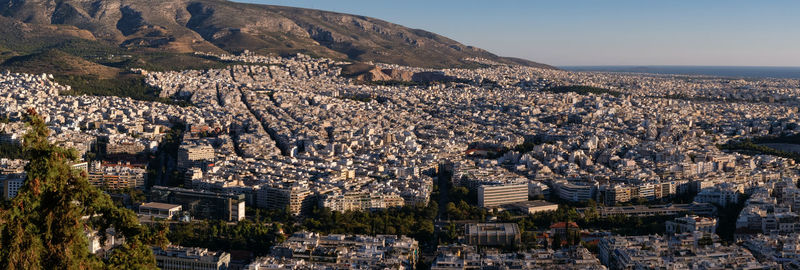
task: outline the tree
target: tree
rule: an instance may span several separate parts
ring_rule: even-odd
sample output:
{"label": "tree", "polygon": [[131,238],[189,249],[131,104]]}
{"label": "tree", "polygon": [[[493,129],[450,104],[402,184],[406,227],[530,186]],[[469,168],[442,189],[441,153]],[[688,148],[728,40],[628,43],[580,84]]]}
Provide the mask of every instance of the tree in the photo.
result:
{"label": "tree", "polygon": [[465,187],[457,186],[451,188],[449,192],[449,196],[451,197],[451,201],[455,202],[462,201],[467,201],[469,197],[469,191],[470,190]]}
{"label": "tree", "polygon": [[710,235],[706,234],[704,234],[701,239],[698,240],[698,245],[703,246],[713,245],[713,240]]}
{"label": "tree", "polygon": [[460,211],[453,202],[448,202],[445,209],[447,216],[450,219],[461,219],[461,215]]}
{"label": "tree", "polygon": [[591,222],[599,218],[599,214],[597,210],[597,203],[593,200],[590,199],[588,202],[588,208],[584,213],[584,218],[587,222]]}
{"label": "tree", "polygon": [[551,247],[553,250],[557,250],[561,249],[562,245],[562,238],[560,234],[555,234],[553,237]]}
{"label": "tree", "polygon": [[[58,147],[47,141],[49,131],[44,122],[33,109],[29,109],[26,119],[30,127],[24,138],[23,151],[31,159],[25,169],[27,174],[25,183],[17,195],[11,202],[11,206],[0,213],[0,267],[7,269],[88,269],[109,268],[132,269],[152,269],[157,266],[149,244],[165,245],[164,233],[155,233],[140,225],[135,214],[127,209],[116,207],[108,195],[88,183],[85,174],[78,173],[67,163],[78,159],[75,151]],[[97,232],[101,237],[101,242],[105,242],[108,229],[113,229],[118,236],[123,236],[125,240],[124,244],[111,250],[106,258],[102,259],[89,252],[87,240],[85,236],[86,230]]]}

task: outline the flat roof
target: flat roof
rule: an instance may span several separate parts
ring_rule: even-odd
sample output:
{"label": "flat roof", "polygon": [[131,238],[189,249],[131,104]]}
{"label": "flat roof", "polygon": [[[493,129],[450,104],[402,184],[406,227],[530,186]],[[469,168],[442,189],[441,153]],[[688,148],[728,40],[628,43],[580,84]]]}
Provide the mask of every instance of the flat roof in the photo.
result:
{"label": "flat roof", "polygon": [[179,205],[171,204],[155,202],[147,202],[149,203],[144,203],[138,207],[140,207],[140,208],[144,207],[145,208],[159,209],[168,210],[175,208],[182,207]]}
{"label": "flat roof", "polygon": [[549,206],[553,206],[553,205],[557,206],[559,204],[549,202],[544,200],[533,200],[531,201],[517,202],[509,204],[509,205],[519,207],[534,207]]}
{"label": "flat roof", "polygon": [[499,233],[519,233],[519,226],[515,223],[474,223],[466,225],[466,235],[476,234]]}

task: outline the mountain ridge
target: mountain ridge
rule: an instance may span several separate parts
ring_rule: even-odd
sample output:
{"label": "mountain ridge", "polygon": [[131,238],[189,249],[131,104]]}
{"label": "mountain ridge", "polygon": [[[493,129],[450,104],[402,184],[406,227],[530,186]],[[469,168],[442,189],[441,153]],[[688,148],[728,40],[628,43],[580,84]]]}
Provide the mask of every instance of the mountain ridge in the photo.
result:
{"label": "mountain ridge", "polygon": [[[0,0],[0,13],[3,17],[3,24],[14,23],[30,28],[27,34],[48,31],[64,35],[61,31],[71,31],[69,35],[79,38],[99,41],[131,51],[186,53],[194,52],[237,53],[246,50],[262,54],[285,54],[301,53],[322,57],[360,62],[375,62],[435,68],[468,67],[473,64],[463,59],[477,57],[501,63],[548,68],[554,67],[518,58],[501,57],[479,48],[465,45],[446,37],[422,29],[414,29],[371,17],[310,9],[233,2],[221,0]],[[10,47],[7,42],[0,42],[0,47]]]}

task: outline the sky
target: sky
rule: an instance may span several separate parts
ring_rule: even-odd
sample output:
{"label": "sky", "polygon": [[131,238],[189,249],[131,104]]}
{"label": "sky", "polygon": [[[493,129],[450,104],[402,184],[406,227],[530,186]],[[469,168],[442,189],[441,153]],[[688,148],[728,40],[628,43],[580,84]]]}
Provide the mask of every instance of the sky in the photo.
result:
{"label": "sky", "polygon": [[236,0],[243,2],[312,8],[374,17],[409,27],[423,29],[446,36],[465,44],[482,48],[502,56],[513,56],[558,66],[599,65],[690,65],[713,66],[800,66],[800,1],[790,0],[756,1],[730,0],[608,0],[561,0],[549,1],[527,0],[293,0]]}

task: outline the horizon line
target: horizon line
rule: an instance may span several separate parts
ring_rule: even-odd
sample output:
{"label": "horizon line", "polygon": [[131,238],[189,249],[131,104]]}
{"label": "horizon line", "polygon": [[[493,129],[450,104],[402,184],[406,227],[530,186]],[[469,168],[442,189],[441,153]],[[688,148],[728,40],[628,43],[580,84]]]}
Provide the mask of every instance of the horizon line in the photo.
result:
{"label": "horizon line", "polygon": [[598,65],[552,65],[558,67],[731,67],[754,68],[800,68],[800,66],[789,66],[777,65],[773,66],[769,65],[697,65],[675,64],[602,64]]}

